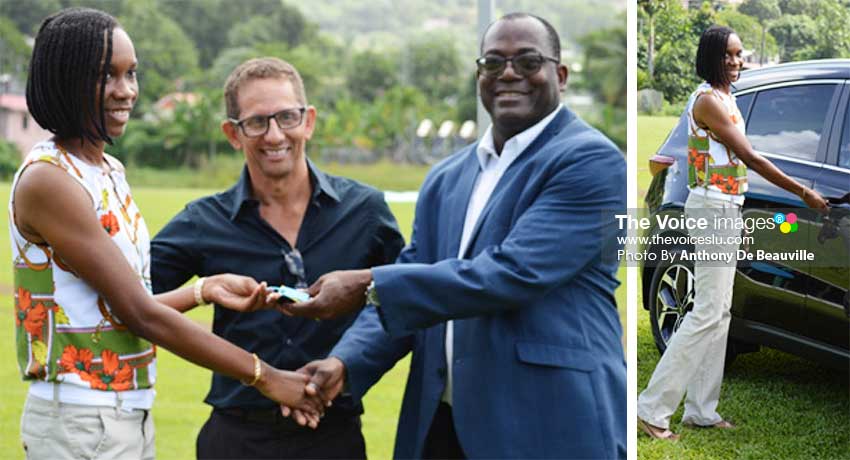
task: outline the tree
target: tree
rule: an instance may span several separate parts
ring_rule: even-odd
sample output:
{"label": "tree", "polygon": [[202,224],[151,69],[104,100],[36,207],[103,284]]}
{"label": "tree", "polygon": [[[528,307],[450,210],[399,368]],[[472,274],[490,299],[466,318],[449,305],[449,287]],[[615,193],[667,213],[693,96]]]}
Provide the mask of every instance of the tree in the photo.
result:
{"label": "tree", "polygon": [[232,26],[227,34],[228,47],[252,47],[265,42],[282,42],[293,48],[314,38],[317,32],[315,26],[307,21],[297,8],[284,4],[270,15],[256,15]]}
{"label": "tree", "polygon": [[22,157],[16,145],[4,139],[0,139],[0,180],[9,181],[13,177],[21,162]]}
{"label": "tree", "polygon": [[179,25],[163,14],[152,0],[140,0],[127,5],[126,14],[119,19],[123,26],[133,40],[139,63],[139,78],[141,90],[139,100],[143,110],[168,93],[179,89],[179,82],[197,77],[198,68],[198,54],[190,39],[185,35]]}
{"label": "tree", "polygon": [[624,27],[614,27],[593,32],[581,38],[580,42],[584,49],[584,78],[587,88],[606,104],[626,108],[626,72],[622,71],[626,58],[626,31]]}
{"label": "tree", "polygon": [[27,66],[31,52],[30,48],[26,43],[24,36],[19,31],[12,21],[4,17],[0,16],[0,76],[8,74],[21,81],[25,80]]}
{"label": "tree", "polygon": [[779,6],[782,12],[783,16],[794,15],[803,15],[811,18],[817,15],[818,4],[822,0],[779,0]]}
{"label": "tree", "polygon": [[691,27],[691,35],[698,37],[709,27],[717,23],[717,15],[710,2],[706,0],[701,4],[700,8],[689,10],[689,16]]}
{"label": "tree", "polygon": [[44,18],[53,13],[60,10],[62,6],[59,0],[35,0],[25,1],[3,0],[0,3],[0,16],[4,16],[11,20],[19,31],[28,35],[34,36],[37,30]]}
{"label": "tree", "polygon": [[[678,43],[679,46],[689,46],[697,41],[698,35],[694,38],[691,27],[691,22],[688,10],[684,9],[679,2],[674,1],[667,4],[667,8],[660,12],[656,21],[656,41],[661,44]],[[656,65],[658,59],[656,54]]]}
{"label": "tree", "polygon": [[[756,48],[761,41],[762,31],[761,27],[756,18],[747,15],[735,10],[728,9],[720,12],[717,16],[717,23],[733,28],[741,40],[745,49],[751,50]],[[764,55],[775,55],[779,50],[775,39],[769,31],[765,36],[764,41]]]}
{"label": "tree", "polygon": [[[297,7],[280,0],[258,0],[244,1],[222,0],[161,0],[162,9],[169,17],[173,17],[197,46],[199,57],[199,64],[204,68],[209,67],[221,51],[232,46],[230,30],[256,17],[271,18],[273,22],[270,36],[272,40],[286,43],[292,48],[312,39],[316,29],[304,16]],[[247,43],[238,39],[240,46],[248,45],[253,47],[261,42]]]}
{"label": "tree", "polygon": [[282,4],[280,0],[256,0],[250,1],[216,0],[159,0],[160,8],[164,15],[174,19],[197,46],[198,60],[201,67],[206,68],[212,63],[221,50],[227,47],[228,33],[231,27],[244,21],[253,16],[261,16],[270,17]]}
{"label": "tree", "polygon": [[457,94],[461,80],[461,63],[455,40],[451,37],[436,35],[429,35],[417,39],[409,43],[402,58],[407,61],[408,75],[410,84],[420,89],[427,97],[441,100]]}
{"label": "tree", "polygon": [[667,4],[665,0],[638,0],[638,5],[648,18],[648,25],[649,29],[648,34],[647,57],[647,70],[650,81],[654,76],[654,63],[655,41],[655,16],[661,11],[666,8]]}
{"label": "tree", "polygon": [[229,152],[227,141],[220,129],[220,124],[224,117],[223,92],[218,88],[208,90],[196,90],[194,99],[177,101],[172,109],[160,112],[144,120],[132,119],[125,135],[116,139],[115,144],[109,151],[119,157],[122,161],[136,165],[163,168],[183,166],[200,167],[220,151]]}
{"label": "tree", "polygon": [[815,20],[818,33],[815,43],[795,53],[795,59],[817,59],[850,57],[850,3],[845,0],[822,0],[819,4],[820,8],[819,13]]}
{"label": "tree", "polygon": [[754,17],[758,20],[761,26],[761,45],[759,55],[759,64],[764,64],[765,46],[765,41],[767,32],[768,22],[776,19],[781,15],[778,0],[745,0],[739,8],[740,12]]}
{"label": "tree", "polygon": [[269,16],[253,16],[246,21],[234,24],[228,32],[227,37],[228,48],[249,48],[261,43],[276,41],[277,36],[274,18]]}
{"label": "tree", "polygon": [[[656,51],[653,59],[654,65],[654,75],[650,82],[651,87],[662,92],[668,102],[675,102],[688,95],[692,88],[694,79],[693,62],[698,36],[694,33],[691,18],[687,12],[678,1],[672,1],[667,3],[666,7],[658,12],[655,22],[656,43],[660,43],[661,47]],[[639,68],[644,71],[648,70],[648,59],[642,59],[641,55],[649,54],[647,45],[647,53],[639,53]],[[646,37],[645,31],[639,41],[639,52]]]}
{"label": "tree", "polygon": [[665,43],[660,49],[657,56],[658,66],[654,88],[662,92],[668,102],[684,101],[699,83],[694,70],[694,65],[697,45],[694,38],[691,43],[687,46],[674,42]]}
{"label": "tree", "polygon": [[803,15],[785,15],[771,23],[769,30],[769,34],[774,37],[779,48],[780,60],[784,62],[793,60],[796,54],[817,41],[818,33],[817,24],[813,18]]}
{"label": "tree", "polygon": [[348,68],[346,79],[347,88],[353,97],[362,101],[371,101],[384,92],[398,83],[399,66],[397,53],[378,53],[368,50],[354,55]]}

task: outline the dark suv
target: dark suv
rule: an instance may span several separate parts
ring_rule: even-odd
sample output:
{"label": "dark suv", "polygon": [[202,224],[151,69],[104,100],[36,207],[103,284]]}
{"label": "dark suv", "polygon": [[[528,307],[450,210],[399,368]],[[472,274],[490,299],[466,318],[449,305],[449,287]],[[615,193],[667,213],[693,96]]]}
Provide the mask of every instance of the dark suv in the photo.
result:
{"label": "dark suv", "polygon": [[[755,245],[768,245],[774,250],[791,251],[802,248],[814,253],[819,262],[765,262],[739,263],[735,280],[727,360],[742,352],[755,351],[763,345],[844,369],[850,366],[850,236],[850,100],[850,59],[791,63],[744,72],[732,88],[739,107],[746,120],[746,134],[753,147],[787,174],[818,192],[830,202],[829,214],[825,217],[807,209],[798,209],[799,233],[790,238],[777,238],[777,231],[754,230]],[[641,266],[644,308],[649,311],[654,342],[662,353],[693,303],[693,268],[690,262],[666,262]],[[645,199],[653,222],[656,215],[681,215],[687,196],[687,117],[685,113],[656,154],[659,159],[673,159],[673,164],[655,176]],[[743,210],[744,217],[771,216],[771,210],[805,207],[799,198],[775,186],[751,170],[748,174],[749,188]],[[677,231],[663,231],[653,226],[645,235],[676,236]],[[657,251],[662,249],[648,245],[640,250]],[[693,251],[693,247],[683,246],[675,249]]]}

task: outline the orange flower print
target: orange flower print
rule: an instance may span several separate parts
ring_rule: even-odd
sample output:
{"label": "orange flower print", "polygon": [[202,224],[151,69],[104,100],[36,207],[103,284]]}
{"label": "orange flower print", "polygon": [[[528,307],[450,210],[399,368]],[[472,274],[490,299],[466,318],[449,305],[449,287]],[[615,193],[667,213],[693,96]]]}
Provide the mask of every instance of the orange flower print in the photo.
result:
{"label": "orange flower print", "polygon": [[73,372],[81,375],[84,380],[89,380],[89,374],[93,357],[93,354],[91,350],[86,348],[78,349],[72,345],[67,345],[64,349],[59,362],[66,372]]}
{"label": "orange flower print", "polygon": [[727,176],[723,176],[717,173],[713,173],[710,179],[710,183],[718,188],[725,193],[730,194],[738,194],[739,188],[739,184],[738,179],[731,175]]}
{"label": "orange flower print", "polygon": [[130,365],[125,363],[122,365],[118,355],[110,350],[104,350],[101,354],[103,367],[102,371],[91,374],[90,379],[82,377],[89,382],[92,388],[101,390],[118,391],[124,391],[132,388],[133,369]]}
{"label": "orange flower print", "polygon": [[101,216],[100,219],[101,224],[106,231],[110,236],[114,236],[120,230],[118,219],[111,210],[108,213]]}
{"label": "orange flower print", "polygon": [[22,323],[25,330],[35,339],[43,340],[43,328],[48,312],[44,304],[40,302],[34,306],[32,305],[31,292],[19,286],[18,291],[18,296],[16,304],[15,319],[16,327],[20,327]]}
{"label": "orange flower print", "polygon": [[695,148],[690,148],[688,158],[689,164],[693,165],[697,170],[703,170],[705,166],[706,154],[698,152]]}

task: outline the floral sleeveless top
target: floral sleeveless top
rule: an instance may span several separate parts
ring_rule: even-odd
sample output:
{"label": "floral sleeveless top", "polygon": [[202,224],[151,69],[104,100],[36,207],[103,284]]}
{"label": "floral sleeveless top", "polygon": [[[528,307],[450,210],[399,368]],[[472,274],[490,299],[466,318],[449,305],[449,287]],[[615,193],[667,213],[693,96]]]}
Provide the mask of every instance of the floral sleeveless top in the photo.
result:
{"label": "floral sleeveless top", "polygon": [[733,95],[724,93],[713,88],[707,83],[702,83],[690,97],[687,107],[689,128],[688,149],[688,172],[689,188],[703,187],[707,189],[731,195],[743,195],[747,190],[747,170],[746,165],[739,161],[733,151],[720,142],[712,132],[697,126],[693,116],[693,107],[698,96],[716,97],[726,109],[730,119],[743,134],[745,133],[745,122],[737,106]]}
{"label": "floral sleeveless top", "polygon": [[[25,380],[63,383],[92,390],[113,391],[142,390],[143,399],[151,400],[155,378],[155,346],[130,332],[112,312],[106,301],[55,254],[50,246],[31,243],[22,236],[15,224],[12,192],[9,204],[10,228],[14,272],[16,349],[20,372]],[[85,163],[51,141],[44,141],[34,147],[15,176],[12,187],[13,192],[22,171],[34,162],[45,162],[61,167],[87,191],[101,226],[119,248],[147,291],[151,292],[150,274],[149,233],[138,209],[131,196],[121,163],[113,157],[104,155],[110,171]]]}

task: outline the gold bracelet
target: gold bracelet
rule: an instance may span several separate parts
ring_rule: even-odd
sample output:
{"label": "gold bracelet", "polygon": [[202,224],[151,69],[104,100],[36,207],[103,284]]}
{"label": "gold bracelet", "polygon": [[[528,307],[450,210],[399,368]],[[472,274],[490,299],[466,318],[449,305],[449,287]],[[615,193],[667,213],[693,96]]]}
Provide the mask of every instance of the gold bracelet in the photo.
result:
{"label": "gold bracelet", "polygon": [[201,277],[196,280],[193,288],[195,304],[199,306],[207,304],[207,303],[203,297],[203,292],[202,292],[206,277]]}
{"label": "gold bracelet", "polygon": [[262,376],[261,361],[256,353],[252,353],[253,358],[254,362],[254,379],[249,383],[244,382],[246,381],[241,381],[242,384],[248,386],[253,386],[259,381]]}

